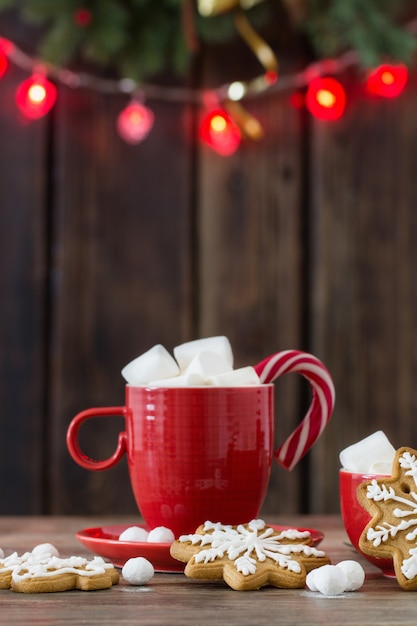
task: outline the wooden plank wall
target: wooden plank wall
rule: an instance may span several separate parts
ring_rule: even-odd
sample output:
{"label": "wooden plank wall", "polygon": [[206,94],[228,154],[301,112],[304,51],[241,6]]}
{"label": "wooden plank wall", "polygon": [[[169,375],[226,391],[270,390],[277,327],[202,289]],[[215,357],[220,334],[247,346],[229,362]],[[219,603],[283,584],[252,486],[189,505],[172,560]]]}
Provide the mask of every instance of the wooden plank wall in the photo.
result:
{"label": "wooden plank wall", "polygon": [[[0,82],[0,230],[2,262],[0,266],[0,468],[3,478],[0,491],[0,514],[33,513],[128,513],[136,510],[130,490],[126,463],[102,473],[87,472],[74,464],[66,450],[65,433],[73,414],[89,406],[122,404],[124,392],[120,369],[132,358],[159,342],[168,347],[199,336],[226,334],[233,344],[236,365],[253,364],[272,352],[288,348],[310,350],[325,362],[334,376],[338,399],[332,422],[319,444],[291,474],[274,466],[264,513],[329,512],[338,511],[338,451],[377,429],[383,429],[396,445],[417,445],[415,379],[417,374],[416,317],[416,196],[417,92],[415,71],[405,94],[396,101],[381,101],[366,96],[352,84],[347,114],[338,123],[321,123],[290,107],[287,93],[270,94],[251,101],[248,107],[261,119],[266,137],[259,143],[242,145],[237,154],[225,160],[195,143],[193,134],[198,113],[188,105],[149,101],[157,120],[149,139],[134,148],[120,141],[113,122],[126,100],[60,87],[58,103],[50,117],[28,124],[14,107],[14,91],[25,75],[13,66]],[[303,380],[291,375],[276,383],[276,445],[289,433],[306,407],[309,392]],[[101,459],[112,451],[122,420],[111,419],[83,428],[83,445],[87,453]],[[214,60],[206,65],[204,77],[217,78]],[[295,61],[283,59],[283,70],[293,70]]]}

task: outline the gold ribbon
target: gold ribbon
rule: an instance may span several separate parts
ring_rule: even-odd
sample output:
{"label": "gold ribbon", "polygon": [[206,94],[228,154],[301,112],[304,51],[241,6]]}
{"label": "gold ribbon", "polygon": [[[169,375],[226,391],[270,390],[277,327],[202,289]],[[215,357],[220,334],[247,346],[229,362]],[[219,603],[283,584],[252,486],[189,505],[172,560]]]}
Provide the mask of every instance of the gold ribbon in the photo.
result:
{"label": "gold ribbon", "polygon": [[270,47],[256,32],[251,25],[243,11],[239,9],[237,9],[234,14],[234,19],[237,30],[247,44],[254,53],[265,70],[277,73],[278,71],[278,61],[274,53]]}
{"label": "gold ribbon", "polygon": [[274,53],[270,47],[259,35],[251,25],[244,11],[266,0],[198,0],[198,10],[201,15],[207,17],[213,16],[234,10],[234,20],[236,28],[242,38],[253,52],[266,71],[278,73],[278,61]]}

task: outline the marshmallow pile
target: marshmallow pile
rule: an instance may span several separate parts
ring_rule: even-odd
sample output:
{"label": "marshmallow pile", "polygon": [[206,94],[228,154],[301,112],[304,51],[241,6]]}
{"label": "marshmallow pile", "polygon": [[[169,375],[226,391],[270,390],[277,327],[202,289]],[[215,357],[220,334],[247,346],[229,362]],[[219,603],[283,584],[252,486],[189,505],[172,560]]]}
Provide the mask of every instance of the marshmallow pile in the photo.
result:
{"label": "marshmallow pile", "polygon": [[382,474],[390,474],[395,453],[395,450],[383,431],[377,431],[360,441],[348,447],[341,451],[339,457],[342,468],[350,472],[357,473]]}
{"label": "marshmallow pile", "polygon": [[119,536],[119,541],[124,542],[136,542],[159,543],[172,543],[175,539],[174,533],[169,529],[163,526],[157,527],[148,532],[146,529],[136,526],[132,526],[125,529]]}
{"label": "marshmallow pile", "polygon": [[129,385],[144,385],[164,387],[199,386],[203,385],[226,386],[238,386],[256,384],[260,384],[260,380],[254,368],[250,366],[233,369],[233,354],[229,340],[224,336],[216,336],[203,339],[199,339],[176,346],[173,350],[174,357],[159,343],[127,364],[121,371],[123,377]]}
{"label": "marshmallow pile", "polygon": [[311,591],[318,592],[324,595],[331,596],[339,595],[345,592],[355,591],[363,585],[365,578],[365,574],[364,570],[360,564],[353,560],[347,560],[334,565],[325,565],[308,572],[306,579],[306,585]]}

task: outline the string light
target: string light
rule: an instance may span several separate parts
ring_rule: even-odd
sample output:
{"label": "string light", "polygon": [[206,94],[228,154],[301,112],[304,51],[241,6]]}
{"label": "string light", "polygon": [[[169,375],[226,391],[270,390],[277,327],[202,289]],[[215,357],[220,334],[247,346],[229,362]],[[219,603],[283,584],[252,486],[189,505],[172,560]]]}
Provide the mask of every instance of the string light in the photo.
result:
{"label": "string light", "polygon": [[217,153],[223,156],[230,156],[235,153],[241,142],[241,133],[239,128],[227,113],[221,109],[215,109],[206,113],[202,121],[200,128],[200,139]]}
{"label": "string light", "polygon": [[308,87],[305,100],[305,104],[310,113],[316,118],[326,120],[335,120],[340,118],[344,112],[346,104],[346,96],[345,91],[340,82],[333,78],[328,77],[312,79]]}
{"label": "string light", "polygon": [[34,75],[21,83],[16,92],[16,102],[19,108],[26,117],[30,119],[39,119],[48,113],[55,103],[57,96],[57,90],[54,84],[42,75]]}
{"label": "string light", "polygon": [[117,119],[117,129],[120,135],[127,143],[136,144],[144,140],[152,129],[154,122],[154,113],[140,102],[134,101],[122,110]]}
{"label": "string light", "polygon": [[369,93],[387,98],[393,98],[397,97],[403,92],[408,80],[408,68],[403,64],[392,65],[390,64],[383,64],[369,74],[366,82],[366,86]]}
{"label": "string light", "polygon": [[[235,81],[206,90],[167,86],[146,83],[139,85],[142,98],[197,105],[212,112],[206,115],[200,128],[200,138],[219,154],[228,155],[235,153],[243,136],[258,140],[264,133],[259,122],[239,104],[242,99],[248,100],[264,93],[292,92],[288,100],[296,109],[305,106],[314,117],[325,120],[336,120],[343,115],[346,105],[346,95],[343,87],[333,76],[359,64],[358,53],[349,51],[334,59],[325,59],[313,63],[296,73],[278,76],[277,62],[257,77],[247,81]],[[116,124],[119,134],[127,143],[135,144],[144,140],[151,130],[154,122],[154,113],[135,99],[139,86],[129,78],[109,79],[50,65],[43,67],[43,71],[38,74],[39,60],[28,55],[12,42],[0,36],[0,76],[5,73],[10,62],[33,75],[21,84],[16,94],[16,102],[28,119],[37,119],[48,113],[55,103],[57,92],[54,83],[63,85],[71,89],[87,88],[106,94],[126,94],[134,100],[119,114]],[[367,77],[366,87],[369,93],[392,98],[398,96],[403,90],[408,80],[408,71],[405,65],[386,65],[378,68]],[[80,26],[87,27],[93,19],[93,14],[87,9],[82,8],[74,13],[74,18]],[[417,31],[417,21],[409,24],[409,30]],[[212,101],[207,105],[208,93]],[[213,110],[218,112],[213,118]]]}

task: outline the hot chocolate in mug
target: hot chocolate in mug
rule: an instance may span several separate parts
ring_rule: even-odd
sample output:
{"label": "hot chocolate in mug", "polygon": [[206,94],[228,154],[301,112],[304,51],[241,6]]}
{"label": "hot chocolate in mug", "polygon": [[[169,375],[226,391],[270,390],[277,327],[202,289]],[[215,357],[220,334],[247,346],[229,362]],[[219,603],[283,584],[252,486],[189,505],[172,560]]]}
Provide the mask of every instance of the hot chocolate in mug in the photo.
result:
{"label": "hot chocolate in mug", "polygon": [[[72,458],[84,468],[97,471],[113,467],[126,452],[132,489],[140,512],[149,528],[164,526],[170,528],[176,536],[192,532],[207,520],[229,524],[245,523],[258,516],[266,493],[274,457],[285,469],[292,469],[321,435],[332,414],[335,396],[333,383],[327,368],[314,355],[294,350],[272,354],[254,367],[262,384],[230,387],[211,386],[179,387],[126,386],[125,406],[86,409],[74,417],[67,431],[67,445]],[[312,391],[311,404],[302,421],[279,449],[274,452],[274,379],[288,372],[298,372],[308,380]],[[120,432],[116,449],[111,457],[100,461],[91,459],[81,451],[78,440],[78,430],[85,420],[118,414],[125,418],[125,430]]]}

